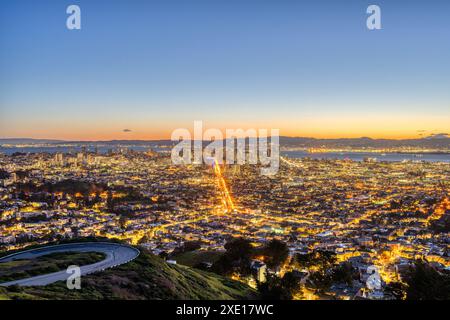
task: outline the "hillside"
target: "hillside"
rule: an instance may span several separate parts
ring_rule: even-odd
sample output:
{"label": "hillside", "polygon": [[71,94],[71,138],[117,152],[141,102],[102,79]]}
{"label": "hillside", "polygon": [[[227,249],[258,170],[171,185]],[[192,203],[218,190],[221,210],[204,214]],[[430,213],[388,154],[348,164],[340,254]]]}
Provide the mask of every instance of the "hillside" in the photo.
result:
{"label": "hillside", "polygon": [[0,283],[16,280],[59,271],[67,269],[70,265],[77,265],[81,266],[95,263],[103,260],[107,257],[103,253],[97,252],[65,252],[63,253],[54,253],[38,257],[34,259],[20,259],[13,261],[0,263]]}
{"label": "hillside", "polygon": [[181,299],[250,299],[256,294],[250,287],[239,282],[224,278],[214,274],[183,266],[175,265],[170,265],[161,259],[147,252],[142,252],[140,256],[128,264],[98,273],[82,277],[81,290],[68,290],[64,281],[43,287],[16,287],[0,288],[0,299],[121,299],[131,299],[135,300],[148,299],[166,300]]}

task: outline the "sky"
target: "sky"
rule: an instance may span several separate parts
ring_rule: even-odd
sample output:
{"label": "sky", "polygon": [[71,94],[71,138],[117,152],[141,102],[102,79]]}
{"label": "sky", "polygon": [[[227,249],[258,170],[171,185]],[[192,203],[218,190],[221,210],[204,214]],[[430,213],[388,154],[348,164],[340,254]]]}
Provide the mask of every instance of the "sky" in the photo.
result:
{"label": "sky", "polygon": [[[369,136],[375,138],[415,138],[450,131],[450,1],[442,0],[370,0],[149,0],[52,0],[1,0],[0,5],[0,138],[48,138],[73,140],[146,139],[167,139],[176,128],[192,129],[194,120],[202,120],[205,128],[280,129],[280,135],[325,138]],[[81,9],[81,30],[68,30],[66,26],[66,7],[76,3]],[[367,30],[367,6],[377,4],[381,9],[382,30]]]}

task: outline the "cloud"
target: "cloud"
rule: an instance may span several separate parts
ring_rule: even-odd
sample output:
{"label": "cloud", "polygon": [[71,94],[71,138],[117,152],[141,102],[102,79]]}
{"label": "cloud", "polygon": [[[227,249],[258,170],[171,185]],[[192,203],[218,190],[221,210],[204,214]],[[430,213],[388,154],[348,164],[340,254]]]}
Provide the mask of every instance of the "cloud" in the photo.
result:
{"label": "cloud", "polygon": [[132,132],[132,130],[128,129],[123,129],[123,132],[129,133],[127,132]]}
{"label": "cloud", "polygon": [[447,133],[439,133],[437,134],[433,134],[428,137],[428,139],[443,139],[450,138],[450,135]]}

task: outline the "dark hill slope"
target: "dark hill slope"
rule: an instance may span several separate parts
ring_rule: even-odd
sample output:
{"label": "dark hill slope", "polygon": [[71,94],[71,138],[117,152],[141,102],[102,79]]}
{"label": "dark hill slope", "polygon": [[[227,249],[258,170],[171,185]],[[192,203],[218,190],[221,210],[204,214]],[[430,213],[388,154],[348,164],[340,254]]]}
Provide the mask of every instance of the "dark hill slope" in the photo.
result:
{"label": "dark hill slope", "polygon": [[104,271],[82,277],[81,290],[68,290],[64,281],[43,287],[16,287],[0,288],[0,299],[106,299],[131,299],[135,300],[148,299],[243,299],[252,298],[256,293],[245,284],[210,273],[188,267],[176,265],[170,265],[161,259],[147,252],[142,252],[138,258],[128,264]]}

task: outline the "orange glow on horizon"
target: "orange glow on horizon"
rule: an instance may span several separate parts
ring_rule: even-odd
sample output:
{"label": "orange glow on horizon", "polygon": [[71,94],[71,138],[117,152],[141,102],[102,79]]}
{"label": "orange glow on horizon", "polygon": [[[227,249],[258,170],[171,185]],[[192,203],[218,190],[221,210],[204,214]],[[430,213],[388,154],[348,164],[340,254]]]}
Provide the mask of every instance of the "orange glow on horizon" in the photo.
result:
{"label": "orange glow on horizon", "polygon": [[[219,128],[225,136],[226,129],[267,129],[270,135],[270,129],[280,129],[280,136],[299,137],[310,137],[322,139],[351,138],[369,137],[375,139],[416,139],[439,133],[449,133],[450,116],[409,116],[405,115],[367,116],[346,115],[334,116],[313,116],[280,115],[276,117],[263,117],[256,119],[235,117],[236,119],[207,119],[203,120],[203,131],[210,128]],[[0,138],[21,138],[52,139],[72,141],[140,140],[170,140],[172,132],[178,128],[185,128],[190,131],[193,137],[193,124],[195,119],[149,119],[144,117],[138,120],[132,118],[128,121],[95,119],[69,122],[50,119],[23,120],[19,126],[13,119],[6,121],[1,121],[0,132]]]}

